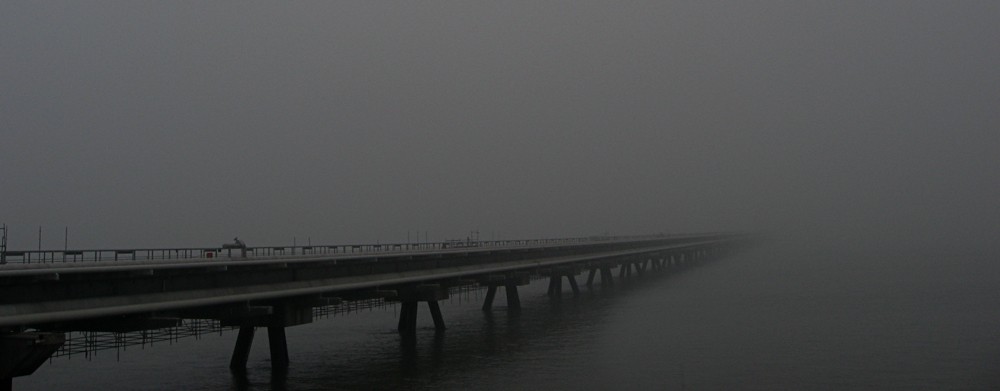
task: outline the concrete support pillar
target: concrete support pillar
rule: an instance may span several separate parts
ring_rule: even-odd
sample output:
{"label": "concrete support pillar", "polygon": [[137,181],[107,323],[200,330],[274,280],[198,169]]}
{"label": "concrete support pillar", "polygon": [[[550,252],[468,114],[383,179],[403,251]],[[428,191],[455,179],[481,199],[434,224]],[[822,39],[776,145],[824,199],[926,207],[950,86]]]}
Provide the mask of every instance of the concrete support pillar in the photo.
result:
{"label": "concrete support pillar", "polygon": [[601,274],[601,280],[602,286],[606,287],[610,287],[614,285],[614,279],[611,271],[611,267],[608,265],[603,265],[600,270]]}
{"label": "concrete support pillar", "polygon": [[226,326],[239,326],[239,331],[230,364],[230,369],[236,371],[242,371],[246,369],[252,344],[255,337],[256,327],[266,327],[267,329],[272,371],[280,373],[288,368],[290,362],[289,357],[285,329],[286,327],[308,323],[312,321],[312,307],[291,301],[273,303],[267,306],[246,307],[241,311],[249,311],[239,316],[222,320],[221,325]]}
{"label": "concrete support pillar", "polygon": [[550,278],[549,288],[548,291],[548,295],[553,298],[557,298],[561,297],[562,287],[562,279],[561,275],[557,274],[553,274]]}
{"label": "concrete support pillar", "polygon": [[625,270],[625,276],[626,278],[630,278],[632,276],[633,268],[635,265],[635,263],[631,262],[624,264]]}
{"label": "concrete support pillar", "polygon": [[509,310],[520,310],[520,302],[517,287],[519,285],[526,285],[530,283],[530,276],[526,273],[519,273],[511,273],[504,275],[494,275],[487,278],[484,284],[488,284],[487,296],[483,306],[483,311],[488,311],[492,308],[492,304],[495,299],[496,293],[500,285],[504,287],[507,299],[507,306]]}
{"label": "concrete support pillar", "polygon": [[[399,317],[398,332],[405,334],[411,334],[415,333],[416,329],[418,306],[418,301],[403,301]],[[437,300],[427,300],[428,305],[435,325],[436,330],[442,330],[446,329],[440,307]]]}
{"label": "concrete support pillar", "polygon": [[516,281],[507,281],[505,284],[505,290],[507,298],[507,304],[509,309],[520,310],[520,303],[518,291]]}
{"label": "concrete support pillar", "polygon": [[587,287],[589,288],[593,286],[593,282],[596,274],[597,272],[597,268],[591,268],[589,272],[588,278],[586,284]]}
{"label": "concrete support pillar", "polygon": [[580,290],[577,283],[575,279],[575,276],[571,274],[567,274],[566,277],[573,291],[574,295],[574,296],[578,296],[580,294]]}
{"label": "concrete support pillar", "polygon": [[440,331],[446,329],[441,311],[438,302],[435,300],[431,300],[427,302],[435,325],[435,329]]}
{"label": "concrete support pillar", "polygon": [[551,298],[560,298],[563,290],[562,279],[565,277],[573,290],[574,296],[578,296],[580,292],[579,287],[575,279],[575,274],[577,274],[577,269],[569,267],[564,267],[551,271],[548,294]]}
{"label": "concrete support pillar", "polygon": [[268,337],[270,348],[270,353],[272,369],[286,369],[289,365],[289,360],[285,330],[284,325],[268,326]]}
{"label": "concrete support pillar", "polygon": [[486,297],[482,309],[483,311],[487,311],[491,310],[492,306],[498,286],[496,285],[490,285],[488,288]]}
{"label": "concrete support pillar", "polygon": [[255,327],[251,326],[241,326],[238,335],[236,343],[231,360],[230,367],[231,370],[245,370],[247,365],[250,352],[255,332]]}
{"label": "concrete support pillar", "polygon": [[[416,326],[418,303],[421,301],[427,302],[437,330],[441,330],[445,329],[443,318],[437,301],[449,298],[447,287],[439,284],[422,284],[413,286],[405,287],[398,290],[398,296],[402,303],[398,328],[399,332],[405,335],[413,334],[416,330]],[[492,299],[489,304],[492,305]]]}
{"label": "concrete support pillar", "polygon": [[416,328],[417,301],[404,301],[402,303],[399,317],[398,330],[401,333],[410,333],[415,332]]}

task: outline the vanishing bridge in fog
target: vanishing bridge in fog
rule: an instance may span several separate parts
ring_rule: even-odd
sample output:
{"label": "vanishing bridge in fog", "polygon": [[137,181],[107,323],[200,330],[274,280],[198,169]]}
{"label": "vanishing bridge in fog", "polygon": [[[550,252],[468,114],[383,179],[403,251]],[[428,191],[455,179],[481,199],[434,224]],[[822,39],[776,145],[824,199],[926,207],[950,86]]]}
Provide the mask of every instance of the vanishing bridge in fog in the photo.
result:
{"label": "vanishing bridge in fog", "polygon": [[748,240],[745,236],[730,234],[454,242],[410,244],[246,248],[238,244],[219,248],[56,251],[3,251],[0,268],[0,390],[11,388],[12,378],[31,374],[65,343],[67,332],[82,331],[124,332],[175,327],[185,319],[208,319],[239,330],[230,365],[235,371],[245,369],[256,328],[267,328],[272,366],[280,370],[289,364],[284,328],[312,322],[314,309],[358,301],[382,300],[402,303],[397,330],[405,335],[415,334],[419,301],[427,303],[436,329],[446,328],[438,303],[458,288],[481,287],[487,289],[483,310],[490,310],[499,287],[504,288],[507,306],[513,311],[521,307],[517,288],[537,278],[549,279],[549,295],[557,299],[563,292],[564,279],[574,294],[579,293],[576,275],[587,274],[585,285],[613,286],[615,268],[619,276],[680,268],[724,255]]}

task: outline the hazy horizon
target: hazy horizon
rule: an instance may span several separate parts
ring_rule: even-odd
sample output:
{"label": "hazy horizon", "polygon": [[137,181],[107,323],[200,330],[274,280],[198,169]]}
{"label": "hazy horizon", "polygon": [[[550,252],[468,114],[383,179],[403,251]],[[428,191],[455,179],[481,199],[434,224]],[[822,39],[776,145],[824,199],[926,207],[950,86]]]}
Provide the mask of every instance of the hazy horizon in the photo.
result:
{"label": "hazy horizon", "polygon": [[993,2],[882,1],[878,2],[427,2],[175,3],[5,1],[0,6],[0,220],[9,226],[11,249],[34,249],[39,225],[44,227],[44,248],[62,248],[63,227],[69,227],[69,247],[144,247],[216,245],[238,236],[251,245],[318,243],[406,241],[407,235],[427,232],[430,240],[462,238],[475,229],[486,239],[722,231],[761,232],[825,246],[840,245],[935,249],[998,249],[1000,182],[1000,4]]}

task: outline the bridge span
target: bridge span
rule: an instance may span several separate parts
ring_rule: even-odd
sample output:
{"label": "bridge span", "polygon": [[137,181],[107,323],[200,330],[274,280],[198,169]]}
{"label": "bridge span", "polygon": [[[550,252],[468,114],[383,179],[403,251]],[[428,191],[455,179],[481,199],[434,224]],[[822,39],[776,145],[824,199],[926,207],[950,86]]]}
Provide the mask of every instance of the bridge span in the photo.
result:
{"label": "bridge span", "polygon": [[575,295],[580,291],[576,276],[586,274],[585,285],[614,286],[614,268],[619,277],[690,266],[728,253],[749,240],[746,236],[731,234],[688,235],[524,241],[443,243],[428,245],[382,245],[301,247],[298,254],[286,254],[286,248],[238,248],[235,256],[230,249],[90,250],[86,251],[34,252],[7,252],[5,260],[21,260],[0,265],[0,390],[10,389],[13,377],[30,375],[63,344],[67,331],[104,331],[119,332],[156,329],[178,325],[182,319],[211,319],[240,330],[229,367],[244,371],[256,328],[267,328],[272,368],[282,369],[290,365],[284,328],[312,322],[313,308],[354,300],[382,299],[402,303],[397,328],[404,336],[416,333],[418,302],[426,302],[437,330],[445,329],[444,317],[438,305],[455,288],[477,286],[487,289],[483,310],[490,311],[499,288],[504,290],[509,311],[521,308],[517,288],[541,277],[549,280],[548,294],[556,299],[563,294],[563,280]]}

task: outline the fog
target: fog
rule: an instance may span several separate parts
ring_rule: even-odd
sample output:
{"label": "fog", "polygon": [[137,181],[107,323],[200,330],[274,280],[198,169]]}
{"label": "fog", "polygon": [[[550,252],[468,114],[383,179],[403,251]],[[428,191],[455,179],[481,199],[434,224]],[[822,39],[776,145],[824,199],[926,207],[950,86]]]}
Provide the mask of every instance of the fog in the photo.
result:
{"label": "fog", "polygon": [[69,247],[213,246],[238,236],[250,245],[363,242],[463,238],[476,229],[484,239],[727,231],[759,232],[827,246],[843,245],[952,250],[993,247],[1000,225],[1000,3],[987,1],[779,2],[327,2],[76,2],[0,1],[0,222],[8,224],[11,248],[32,249],[43,226],[43,248],[62,248],[64,227],[69,227]]}

